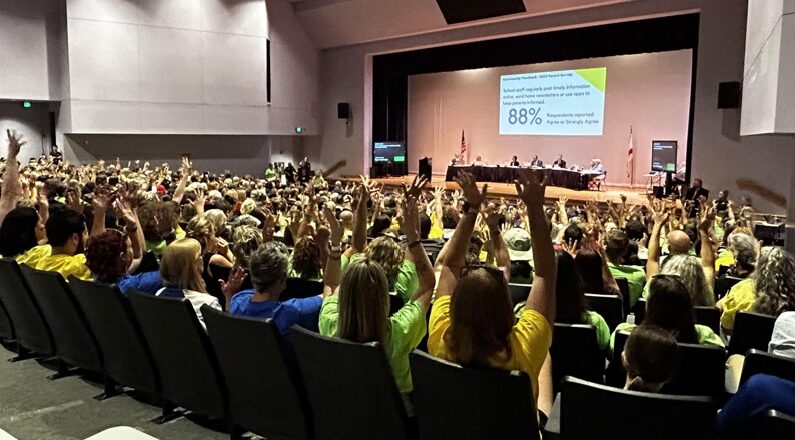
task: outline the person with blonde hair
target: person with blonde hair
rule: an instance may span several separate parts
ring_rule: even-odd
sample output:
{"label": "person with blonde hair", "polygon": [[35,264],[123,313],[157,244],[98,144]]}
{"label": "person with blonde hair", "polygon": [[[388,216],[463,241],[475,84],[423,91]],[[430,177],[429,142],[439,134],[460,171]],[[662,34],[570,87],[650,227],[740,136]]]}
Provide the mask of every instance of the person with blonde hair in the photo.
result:
{"label": "person with blonde hair", "polygon": [[[401,309],[389,316],[389,285],[387,273],[379,263],[367,256],[350,263],[339,281],[327,273],[324,282],[328,296],[324,300],[320,315],[319,326],[321,334],[336,337],[357,343],[378,342],[383,346],[399,391],[403,397],[408,413],[412,412],[409,395],[413,388],[408,359],[409,353],[418,346],[426,333],[426,314],[435,285],[435,276],[429,259],[421,243],[419,232],[419,219],[417,199],[426,180],[416,177],[411,187],[405,190],[403,205],[403,229],[420,279],[419,286]],[[366,189],[360,187],[357,196],[354,237],[355,246],[361,245],[365,240],[368,194]],[[334,236],[334,247],[338,246],[342,233],[338,231]],[[332,247],[332,257],[335,251]]]}
{"label": "person with blonde hair", "polygon": [[[164,252],[160,267],[160,275],[165,286],[156,292],[156,296],[185,298],[190,301],[202,326],[205,326],[200,308],[206,304],[217,310],[223,310],[217,298],[207,293],[207,287],[202,276],[203,269],[202,260],[202,246],[197,240],[190,238],[184,238],[171,243]],[[243,280],[244,272],[239,268],[232,271],[228,282],[220,282],[222,291],[229,296],[238,289]]]}

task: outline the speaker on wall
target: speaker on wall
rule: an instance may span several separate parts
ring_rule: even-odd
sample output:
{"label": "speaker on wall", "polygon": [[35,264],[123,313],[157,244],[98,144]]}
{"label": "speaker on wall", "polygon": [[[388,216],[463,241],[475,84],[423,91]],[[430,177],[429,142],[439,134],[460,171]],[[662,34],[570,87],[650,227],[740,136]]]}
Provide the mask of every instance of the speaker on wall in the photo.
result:
{"label": "speaker on wall", "polygon": [[350,119],[350,107],[348,103],[338,103],[337,106],[338,115],[338,119]]}
{"label": "speaker on wall", "polygon": [[740,107],[741,97],[741,82],[719,82],[718,101],[718,109],[734,109]]}
{"label": "speaker on wall", "polygon": [[523,0],[490,0],[486,1],[480,0],[436,0],[439,7],[447,23],[452,24],[485,19],[495,17],[526,12],[526,8]]}

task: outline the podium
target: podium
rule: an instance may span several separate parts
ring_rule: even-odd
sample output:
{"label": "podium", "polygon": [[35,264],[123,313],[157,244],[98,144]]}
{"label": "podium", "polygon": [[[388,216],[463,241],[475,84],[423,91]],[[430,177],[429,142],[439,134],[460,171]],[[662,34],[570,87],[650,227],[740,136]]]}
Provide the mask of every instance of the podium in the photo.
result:
{"label": "podium", "polygon": [[425,157],[419,160],[419,175],[426,177],[430,181],[432,177],[432,158]]}

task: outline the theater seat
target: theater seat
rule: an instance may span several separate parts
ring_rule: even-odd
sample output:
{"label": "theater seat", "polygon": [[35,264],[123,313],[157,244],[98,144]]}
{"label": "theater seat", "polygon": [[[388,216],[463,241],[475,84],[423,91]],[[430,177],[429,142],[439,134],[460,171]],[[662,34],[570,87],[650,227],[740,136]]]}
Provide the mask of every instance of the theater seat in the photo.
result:
{"label": "theater seat", "polygon": [[612,295],[591,294],[587,293],[585,297],[587,304],[587,308],[601,315],[605,320],[611,332],[615,329],[617,325],[624,322],[625,318],[623,312],[622,301],[620,297]]}
{"label": "theater seat", "polygon": [[230,416],[236,432],[243,433],[247,431],[269,439],[310,439],[312,434],[309,404],[294,354],[272,319],[264,320],[230,315],[205,305],[200,308],[211,340],[219,359],[230,394]]}
{"label": "theater seat", "polygon": [[15,338],[13,327],[7,311],[3,304],[0,296],[0,342],[13,341]]}
{"label": "theater seat", "polygon": [[785,414],[775,410],[769,410],[758,422],[754,440],[782,440],[791,439],[795,430],[795,416]]}
{"label": "theater seat", "polygon": [[717,300],[722,299],[731,289],[735,284],[739,283],[743,279],[730,276],[725,275],[718,277],[715,281],[714,292]]}
{"label": "theater seat", "polygon": [[552,344],[550,351],[552,363],[553,388],[556,393],[564,376],[572,376],[598,383],[603,383],[604,379],[605,365],[604,355],[600,350],[597,343],[596,329],[592,326],[581,324],[569,324],[555,323]]}
{"label": "theater seat", "polygon": [[776,318],[771,316],[764,315],[743,311],[741,311],[736,314],[733,331],[729,343],[728,351],[729,355],[736,354],[743,354],[750,349],[767,350],[772,334]]}
{"label": "theater seat", "polygon": [[518,304],[526,302],[526,301],[531,290],[532,286],[531,284],[520,284],[510,283],[509,286],[512,304],[514,307]]}
{"label": "theater seat", "polygon": [[20,356],[14,359],[23,359],[29,355],[50,356],[55,355],[55,347],[49,327],[41,314],[38,302],[34,298],[26,281],[22,276],[19,266],[15,260],[4,258],[0,261],[0,299],[8,312],[11,321],[13,325],[17,346],[17,350]]}
{"label": "theater seat", "polygon": [[725,392],[725,382],[724,378],[725,368],[726,350],[721,347],[679,343],[679,365],[671,381],[663,386],[661,393],[666,394],[711,396],[720,402]]}
{"label": "theater seat", "polygon": [[615,280],[618,286],[622,296],[622,303],[624,307],[624,314],[625,316],[629,314],[632,307],[630,303],[630,292],[628,280],[625,278],[620,278],[616,277]]}
{"label": "theater seat", "polygon": [[322,281],[308,279],[304,279],[291,277],[287,279],[286,288],[280,297],[280,301],[284,301],[295,298],[306,298],[319,295],[323,293],[324,286]]}
{"label": "theater seat", "polygon": [[717,307],[707,306],[694,306],[694,315],[695,323],[706,326],[713,330],[716,334],[720,335],[720,323],[721,311]]}
{"label": "theater seat", "polygon": [[710,439],[715,437],[715,416],[717,408],[712,399],[708,397],[678,396],[634,392],[593,383],[568,376],[562,383],[560,399],[560,440],[624,439],[637,436],[646,440],[693,439]]}
{"label": "theater seat", "polygon": [[362,440],[374,439],[393,440],[410,439],[407,415],[382,346],[378,343],[360,344],[323,336],[294,325],[290,337],[293,343],[312,410],[315,440],[335,440],[339,439]]}
{"label": "theater seat", "polygon": [[120,384],[154,396],[160,393],[160,379],[152,355],[136,317],[128,300],[117,288],[102,284],[80,280],[71,276],[68,283],[86,315],[89,324],[100,346],[106,374]]}
{"label": "theater seat", "polygon": [[795,382],[795,359],[772,354],[756,349],[751,349],[746,354],[740,381],[740,384],[744,383],[754,375],[759,374],[766,374],[779,377],[783,379]]}
{"label": "theater seat", "polygon": [[539,439],[537,417],[530,378],[524,372],[487,369],[464,368],[460,365],[435,358],[416,349],[410,356],[411,369],[415,390],[413,396],[421,440],[496,439]]}
{"label": "theater seat", "polygon": [[21,271],[40,307],[43,315],[51,328],[55,344],[57,358],[72,367],[78,367],[91,372],[102,373],[103,368],[99,346],[89,326],[84,313],[67,283],[59,273],[36,270],[26,266],[22,266]]}
{"label": "theater seat", "polygon": [[[226,419],[228,415],[228,400],[226,387],[214,349],[197,316],[191,304],[187,299],[159,297],[133,291],[128,292],[129,300],[139,322],[148,345],[151,349],[161,379],[162,389],[162,397],[173,404],[205,417],[218,420]],[[166,406],[162,417],[155,420],[156,423],[163,423],[174,416],[173,408]]]}

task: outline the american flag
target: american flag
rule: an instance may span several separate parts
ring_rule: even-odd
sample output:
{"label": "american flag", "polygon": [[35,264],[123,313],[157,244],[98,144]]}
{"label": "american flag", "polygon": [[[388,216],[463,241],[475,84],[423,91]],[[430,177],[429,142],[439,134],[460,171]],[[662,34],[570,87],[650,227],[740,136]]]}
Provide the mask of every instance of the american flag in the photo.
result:
{"label": "american flag", "polygon": [[461,159],[464,159],[466,151],[467,151],[467,145],[466,143],[464,130],[462,130],[462,134],[460,150],[460,155]]}
{"label": "american flag", "polygon": [[634,156],[634,140],[633,135],[632,126],[630,126],[630,130],[628,143],[627,156],[626,170],[627,178],[631,179],[633,174]]}

